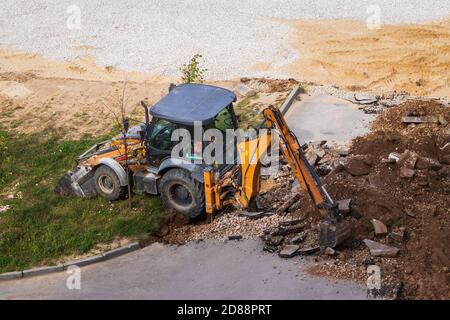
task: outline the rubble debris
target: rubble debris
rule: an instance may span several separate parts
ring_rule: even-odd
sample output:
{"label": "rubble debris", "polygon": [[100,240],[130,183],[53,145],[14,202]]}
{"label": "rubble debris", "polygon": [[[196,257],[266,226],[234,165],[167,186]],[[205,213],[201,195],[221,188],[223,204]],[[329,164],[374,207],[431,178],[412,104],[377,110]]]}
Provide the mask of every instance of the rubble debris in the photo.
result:
{"label": "rubble debris", "polygon": [[308,234],[308,232],[306,231],[304,231],[300,233],[291,239],[291,243],[298,244],[303,242],[306,238]]}
{"label": "rubble debris", "polygon": [[405,167],[401,167],[400,170],[400,177],[403,178],[412,178],[415,174],[415,170]]}
{"label": "rubble debris", "polygon": [[400,156],[398,161],[399,165],[409,169],[414,169],[418,160],[418,154],[407,149],[400,155]]}
{"label": "rubble debris", "polygon": [[283,227],[297,225],[304,222],[306,220],[304,219],[296,219],[294,220],[289,220],[281,221],[278,225]]}
{"label": "rubble debris", "polygon": [[235,240],[241,240],[243,237],[240,235],[230,235],[229,237],[228,235],[228,240],[232,241]]}
{"label": "rubble debris", "polygon": [[336,250],[333,249],[329,247],[327,247],[324,251],[325,254],[329,256],[335,256],[336,254]]}
{"label": "rubble debris", "polygon": [[279,256],[283,258],[291,258],[298,254],[298,250],[301,248],[297,245],[287,245],[283,247],[283,249],[279,252]]}
{"label": "rubble debris", "polygon": [[269,237],[265,237],[264,239],[266,243],[267,244],[271,246],[278,246],[282,244],[285,238],[283,237],[285,236],[267,236]]}
{"label": "rubble debris", "polygon": [[299,194],[295,194],[276,210],[276,213],[279,214],[286,212],[292,205],[298,201],[299,201],[300,197]]}
{"label": "rubble debris", "polygon": [[298,250],[298,254],[303,255],[309,255],[317,252],[320,251],[320,246],[310,246],[312,247],[308,247],[302,248]]}
{"label": "rubble debris", "polygon": [[428,169],[436,171],[440,170],[442,167],[442,165],[437,161],[433,159],[425,157],[419,157],[416,164],[416,168],[422,170],[424,169]]}
{"label": "rubble debris", "polygon": [[310,152],[305,153],[305,156],[308,162],[311,166],[315,166],[319,159],[318,155],[314,152],[312,151],[308,151]]}
{"label": "rubble debris", "polygon": [[298,233],[304,230],[305,226],[304,224],[297,224],[299,225],[285,226],[279,226],[276,230],[272,232],[272,236],[280,236],[278,235],[284,236],[295,233]]}
{"label": "rubble debris", "polygon": [[244,97],[251,97],[256,95],[257,93],[257,92],[246,85],[241,83],[240,82],[237,86],[236,84],[235,90],[237,93]]}
{"label": "rubble debris", "polygon": [[0,213],[4,213],[8,211],[10,209],[10,205],[3,205],[5,206],[0,206]]}
{"label": "rubble debris", "polygon": [[388,156],[387,162],[392,163],[398,163],[400,159],[401,156],[402,155],[396,152],[391,152]]}
{"label": "rubble debris", "polygon": [[448,122],[443,115],[439,115],[438,118],[439,123],[444,126],[447,126]]}
{"label": "rubble debris", "polygon": [[378,100],[376,97],[364,94],[358,93],[357,92],[354,96],[354,100],[355,99],[357,103],[362,104],[373,104],[377,102]]}
{"label": "rubble debris", "polygon": [[265,213],[261,211],[259,212],[253,212],[243,211],[239,213],[239,217],[240,216],[252,219],[259,219],[265,216]]}
{"label": "rubble debris", "polygon": [[405,116],[401,118],[401,121],[406,124],[412,124],[431,123],[439,123],[439,121],[438,117],[432,116],[422,116],[418,117],[412,116]]}
{"label": "rubble debris", "polygon": [[341,147],[334,150],[341,156],[345,156],[344,157],[349,155],[350,153],[350,149],[345,147]]}
{"label": "rubble debris", "polygon": [[285,92],[290,91],[294,88],[300,84],[298,81],[292,78],[286,79],[281,79],[259,78],[252,78],[244,77],[239,80],[244,83],[251,88],[260,92],[270,93],[277,92]]}
{"label": "rubble debris", "polygon": [[346,214],[350,213],[351,209],[351,207],[352,199],[346,199],[344,200],[340,200],[336,201],[338,205],[338,209],[340,213]]}
{"label": "rubble debris", "polygon": [[399,251],[399,249],[398,248],[382,244],[368,239],[364,239],[363,241],[369,249],[372,256],[379,257],[396,257]]}
{"label": "rubble debris", "polygon": [[372,227],[373,225],[375,235],[378,236],[382,236],[387,234],[388,232],[387,228],[385,224],[379,220],[375,219],[371,219]]}
{"label": "rubble debris", "polygon": [[391,238],[398,242],[403,242],[405,235],[405,229],[404,227],[400,227],[393,230],[392,231],[390,235]]}

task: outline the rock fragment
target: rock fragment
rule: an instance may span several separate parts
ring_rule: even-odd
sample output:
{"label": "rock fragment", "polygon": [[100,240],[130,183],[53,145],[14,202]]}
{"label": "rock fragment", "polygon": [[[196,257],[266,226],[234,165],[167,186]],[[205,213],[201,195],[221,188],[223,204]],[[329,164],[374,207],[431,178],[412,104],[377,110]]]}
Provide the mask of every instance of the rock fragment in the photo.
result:
{"label": "rock fragment", "polygon": [[297,245],[287,245],[283,247],[283,249],[279,252],[279,256],[283,258],[291,258],[298,254],[297,253],[300,247]]}
{"label": "rock fragment", "polygon": [[303,255],[307,255],[315,253],[321,250],[319,246],[311,246],[313,247],[309,247],[303,248],[298,250],[298,254]]}
{"label": "rock fragment", "polygon": [[243,211],[239,213],[239,216],[246,217],[246,218],[255,219],[255,220],[261,218],[265,216],[265,213],[261,211],[262,212],[253,212]]}
{"label": "rock fragment", "polygon": [[386,225],[382,222],[376,219],[372,219],[371,222],[373,226],[375,235],[378,236],[382,236],[387,234],[388,232]]}
{"label": "rock fragment", "polygon": [[415,174],[415,170],[405,167],[401,167],[400,170],[400,177],[403,178],[412,178]]}
{"label": "rock fragment", "polygon": [[416,168],[421,170],[426,169],[437,171],[441,169],[442,167],[442,165],[437,161],[433,159],[425,157],[419,157],[416,164]]}
{"label": "rock fragment", "polygon": [[247,86],[247,85],[240,83],[235,87],[235,91],[241,95],[241,96],[246,97],[251,97],[256,95],[256,91]]}
{"label": "rock fragment", "polygon": [[379,257],[395,257],[399,254],[399,250],[398,248],[382,244],[368,239],[364,239],[363,241],[369,249],[372,256]]}
{"label": "rock fragment", "polygon": [[405,235],[405,228],[403,227],[401,227],[396,229],[391,232],[390,237],[396,241],[401,242],[403,242]]}
{"label": "rock fragment", "polygon": [[338,207],[339,212],[346,214],[350,213],[351,209],[351,207],[352,199],[344,199],[346,200],[341,200],[337,201]]}

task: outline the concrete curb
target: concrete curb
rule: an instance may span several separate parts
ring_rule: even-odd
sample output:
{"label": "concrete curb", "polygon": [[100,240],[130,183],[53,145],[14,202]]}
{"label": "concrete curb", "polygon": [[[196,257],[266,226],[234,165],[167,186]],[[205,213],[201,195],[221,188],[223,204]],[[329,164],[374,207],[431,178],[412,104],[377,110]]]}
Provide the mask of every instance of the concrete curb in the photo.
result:
{"label": "concrete curb", "polygon": [[24,270],[22,271],[9,272],[0,274],[0,281],[3,281],[19,279],[48,274],[50,273],[61,272],[67,270],[70,266],[74,266],[81,267],[93,264],[112,259],[137,250],[142,249],[138,242],[134,242],[125,246],[101,253],[101,254],[63,263],[55,266],[46,266]]}
{"label": "concrete curb", "polygon": [[279,108],[282,114],[285,115],[287,113],[291,106],[294,101],[295,98],[299,95],[300,91],[300,86],[295,86],[291,91],[289,95],[286,99],[281,107]]}

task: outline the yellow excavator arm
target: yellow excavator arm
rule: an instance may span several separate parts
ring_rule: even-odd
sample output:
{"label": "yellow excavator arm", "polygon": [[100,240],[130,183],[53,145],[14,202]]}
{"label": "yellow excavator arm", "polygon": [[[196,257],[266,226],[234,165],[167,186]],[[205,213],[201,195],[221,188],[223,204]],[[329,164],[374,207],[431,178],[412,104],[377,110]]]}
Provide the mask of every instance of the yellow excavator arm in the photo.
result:
{"label": "yellow excavator arm", "polygon": [[[320,228],[319,244],[323,247],[334,247],[350,237],[350,226],[339,214],[337,206],[324,187],[316,173],[305,157],[302,148],[295,135],[289,128],[282,113],[271,105],[263,111],[264,121],[262,126],[266,131],[258,137],[246,140],[238,144],[240,179],[233,179],[237,172],[229,171],[219,178],[213,170],[204,172],[206,211],[211,216],[216,209],[220,209],[225,205],[237,201],[242,208],[247,208],[260,191],[260,180],[261,158],[270,148],[273,139],[278,142],[280,150],[288,163],[303,192],[308,193],[319,210],[323,218]],[[234,199],[225,200],[230,193],[234,193]]]}

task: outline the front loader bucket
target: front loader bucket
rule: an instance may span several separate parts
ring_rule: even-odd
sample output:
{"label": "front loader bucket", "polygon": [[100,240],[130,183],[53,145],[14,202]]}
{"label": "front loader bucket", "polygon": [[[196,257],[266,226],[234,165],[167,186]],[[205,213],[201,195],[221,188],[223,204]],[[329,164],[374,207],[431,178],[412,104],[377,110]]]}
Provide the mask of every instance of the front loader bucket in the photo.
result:
{"label": "front loader bucket", "polygon": [[333,248],[341,244],[345,241],[351,237],[351,224],[347,221],[343,220],[339,221],[334,221],[326,220],[321,222],[319,226],[320,230],[319,239],[319,244],[322,249],[324,249],[328,247]]}
{"label": "front loader bucket", "polygon": [[69,173],[65,173],[59,180],[57,184],[54,189],[54,192],[60,195],[65,196],[77,196],[78,194],[77,190],[72,186],[73,180],[72,182],[71,176]]}
{"label": "front loader bucket", "polygon": [[73,172],[69,172],[63,175],[59,180],[57,184],[54,189],[54,192],[60,195],[65,196],[93,197],[97,194],[95,187],[93,176],[93,171],[88,169],[83,166],[79,166]]}

